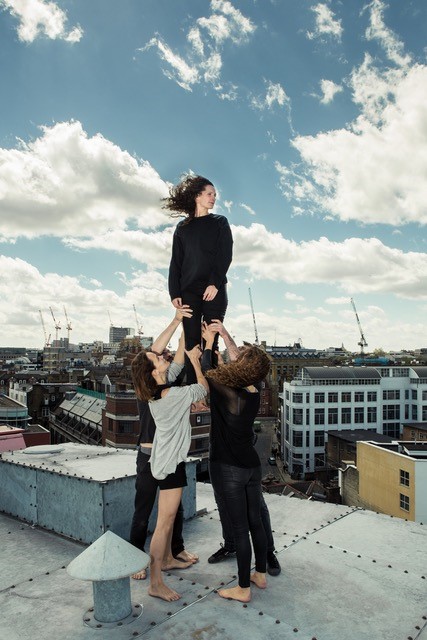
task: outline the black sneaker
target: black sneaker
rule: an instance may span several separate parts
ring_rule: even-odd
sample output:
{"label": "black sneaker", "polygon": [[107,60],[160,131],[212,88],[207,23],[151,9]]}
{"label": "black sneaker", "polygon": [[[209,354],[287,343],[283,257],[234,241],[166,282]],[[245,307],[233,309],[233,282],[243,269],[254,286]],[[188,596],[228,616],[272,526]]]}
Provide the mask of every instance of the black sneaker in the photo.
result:
{"label": "black sneaker", "polygon": [[280,574],[281,572],[281,567],[279,562],[275,554],[275,553],[272,552],[267,554],[267,572],[272,576],[276,576]]}
{"label": "black sneaker", "polygon": [[235,551],[231,551],[227,549],[222,545],[221,545],[220,549],[213,554],[208,558],[208,563],[212,564],[222,562],[222,561],[232,557],[235,557],[236,553]]}

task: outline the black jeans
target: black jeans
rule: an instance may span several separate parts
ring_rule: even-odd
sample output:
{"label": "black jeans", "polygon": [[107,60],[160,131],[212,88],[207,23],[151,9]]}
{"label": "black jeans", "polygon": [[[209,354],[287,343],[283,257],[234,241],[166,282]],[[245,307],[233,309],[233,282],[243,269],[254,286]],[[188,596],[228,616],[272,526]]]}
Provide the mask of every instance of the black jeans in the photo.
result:
{"label": "black jeans", "polygon": [[[144,547],[146,542],[149,520],[156,498],[158,486],[158,480],[153,477],[149,462],[150,456],[138,450],[137,461],[137,473],[135,485],[136,492],[134,505],[135,507],[131,526],[130,537],[130,543],[141,550],[145,551]],[[182,503],[180,503],[175,519],[171,543],[172,551],[172,555],[176,556],[184,550],[184,543],[182,535],[183,523],[183,510]]]}
{"label": "black jeans", "polygon": [[[225,507],[224,501],[221,495],[216,492],[213,486],[215,500],[217,505],[222,529],[222,536],[224,540],[224,548],[231,552],[235,552],[235,546],[232,526]],[[274,553],[275,549],[274,537],[273,536],[269,511],[262,492],[261,493],[261,518],[267,541],[267,555]]]}
{"label": "black jeans", "polygon": [[236,552],[238,568],[239,586],[243,588],[250,587],[251,548],[249,533],[251,537],[255,555],[255,570],[262,573],[266,573],[267,545],[267,540],[261,519],[261,467],[243,468],[210,461],[210,474],[215,493],[221,496],[228,517],[231,525]]}
{"label": "black jeans", "polygon": [[[227,308],[228,302],[226,286],[224,285],[219,290],[214,300],[207,302],[203,300],[201,295],[190,292],[183,292],[182,297],[183,304],[189,304],[193,311],[192,318],[183,318],[183,326],[185,334],[185,345],[187,350],[191,349],[195,346],[201,344],[201,324],[203,319],[209,324],[212,320],[217,319],[223,321]],[[185,362],[187,378],[186,383],[191,384],[196,383],[196,378],[194,369],[186,355]],[[215,351],[218,347],[218,336],[216,336],[212,351],[215,357]]]}

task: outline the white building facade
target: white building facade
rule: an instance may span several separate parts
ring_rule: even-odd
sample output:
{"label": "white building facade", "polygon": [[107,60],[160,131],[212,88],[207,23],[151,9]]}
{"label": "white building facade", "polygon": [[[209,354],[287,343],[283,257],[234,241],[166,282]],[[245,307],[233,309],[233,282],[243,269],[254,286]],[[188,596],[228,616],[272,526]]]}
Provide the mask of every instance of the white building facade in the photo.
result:
{"label": "white building facade", "polygon": [[358,367],[303,367],[293,381],[284,383],[283,389],[281,415],[281,447],[284,464],[295,478],[325,467],[325,444],[328,430],[363,429],[396,438],[400,437],[402,424],[413,421],[427,421],[427,367],[407,367],[389,366],[371,367],[362,366]]}

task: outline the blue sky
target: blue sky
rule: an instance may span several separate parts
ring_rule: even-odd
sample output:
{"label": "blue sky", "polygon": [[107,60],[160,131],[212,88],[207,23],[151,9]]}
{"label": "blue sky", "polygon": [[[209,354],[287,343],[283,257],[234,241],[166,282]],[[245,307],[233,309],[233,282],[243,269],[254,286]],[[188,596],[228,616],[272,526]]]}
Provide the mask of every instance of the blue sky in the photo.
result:
{"label": "blue sky", "polygon": [[255,337],[247,288],[252,292],[260,340],[284,345],[299,341],[310,347],[344,346],[355,352],[360,335],[349,299],[354,298],[369,350],[426,347],[427,277],[426,233],[427,213],[427,4],[422,0],[325,1],[291,0],[121,0],[0,0],[0,64],[2,83],[0,117],[0,345],[43,347],[40,308],[49,332],[55,335],[49,306],[65,327],[64,305],[72,325],[72,342],[108,341],[109,315],[117,326],[135,326],[134,304],[146,335],[156,334],[173,314],[166,287],[172,235],[175,223],[160,207],[160,197],[189,169],[211,179],[219,193],[215,211],[228,217],[234,235],[234,258],[229,274],[229,305],[226,323],[238,341]]}

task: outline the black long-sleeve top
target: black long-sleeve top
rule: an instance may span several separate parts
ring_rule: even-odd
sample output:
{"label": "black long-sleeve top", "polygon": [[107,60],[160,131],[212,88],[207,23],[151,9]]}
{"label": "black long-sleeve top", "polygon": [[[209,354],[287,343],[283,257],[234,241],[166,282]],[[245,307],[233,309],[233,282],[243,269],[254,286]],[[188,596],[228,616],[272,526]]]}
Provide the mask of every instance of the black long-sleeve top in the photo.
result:
{"label": "black long-sleeve top", "polygon": [[[228,387],[207,377],[210,391],[210,399],[211,419],[209,460],[244,468],[252,468],[260,465],[260,459],[253,445],[254,439],[253,424],[259,408],[260,400],[260,392],[250,392],[245,389]],[[212,369],[212,350],[206,349],[203,354],[201,364],[203,372]]]}
{"label": "black long-sleeve top", "polygon": [[186,291],[200,295],[204,293],[207,286],[213,285],[218,289],[227,282],[226,274],[232,259],[232,250],[233,240],[229,224],[225,216],[214,214],[193,218],[190,222],[182,221],[178,224],[174,232],[172,254],[169,271],[169,292],[172,300],[181,296]]}

